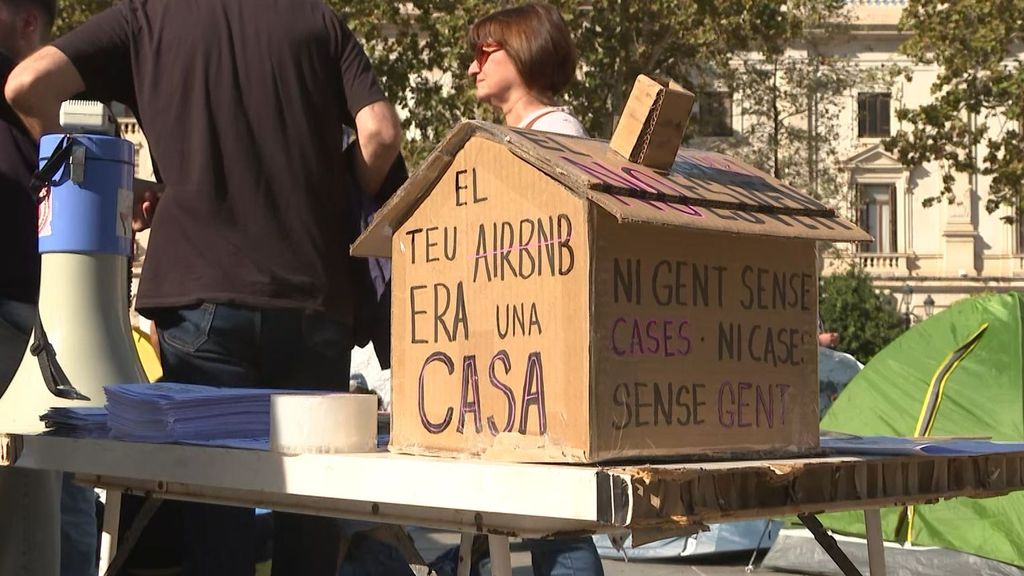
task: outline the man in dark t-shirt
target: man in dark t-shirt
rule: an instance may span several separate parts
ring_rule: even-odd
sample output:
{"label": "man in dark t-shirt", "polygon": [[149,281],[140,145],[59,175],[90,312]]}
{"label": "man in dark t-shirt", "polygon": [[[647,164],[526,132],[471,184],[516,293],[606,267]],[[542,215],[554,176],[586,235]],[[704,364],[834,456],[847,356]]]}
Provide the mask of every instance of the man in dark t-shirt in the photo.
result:
{"label": "man in dark t-shirt", "polygon": [[[93,99],[122,101],[136,112],[166,186],[152,232],[138,300],[141,311],[214,302],[256,307],[317,309],[344,323],[351,317],[346,247],[349,231],[339,224],[347,219],[350,204],[342,185],[342,125],[354,122],[364,161],[359,179],[366,191],[375,192],[398,149],[399,127],[392,107],[387,103],[364,52],[348,28],[320,0],[130,0],[105,11],[23,63],[14,77],[13,104],[35,133],[57,132],[58,100],[86,87]],[[35,78],[34,88],[18,89]]]}
{"label": "man in dark t-shirt", "polygon": [[[365,53],[346,25],[321,0],[123,0],[25,61],[12,74],[5,94],[34,135],[58,131],[59,103],[86,88],[94,99],[123,101],[136,113],[163,181],[163,195],[146,198],[135,224],[143,229],[152,215],[152,231],[137,301],[138,310],[157,324],[165,380],[213,385],[338,390],[347,388],[353,304],[347,247],[353,237],[352,190],[344,189],[343,124],[356,129],[355,179],[365,193],[375,194],[398,152],[401,134],[397,115],[384,96]],[[182,509],[185,520],[185,574],[253,575],[252,511],[190,504]],[[336,568],[338,538],[330,519],[275,514],[274,574],[333,575]],[[147,191],[135,189],[138,204]]]}
{"label": "man in dark t-shirt", "polygon": [[[30,196],[28,188],[37,159],[36,141],[4,99],[0,98],[0,393],[5,390],[17,371],[23,358],[36,316],[40,268],[37,244],[37,224],[36,203]],[[61,473],[4,467],[0,472],[0,576],[57,576],[60,571],[60,515]],[[9,74],[16,63],[37,49],[48,39],[56,8],[54,0],[0,0],[0,86],[5,85]]]}
{"label": "man in dark t-shirt", "polygon": [[[35,317],[34,307],[38,298],[40,265],[37,245],[36,202],[30,197],[28,187],[37,159],[37,149],[35,140],[5,100],[0,99],[0,321],[21,324],[14,319],[16,309],[24,310],[29,322],[23,331],[26,343]],[[43,32],[43,11],[29,9],[18,2],[2,0],[0,4],[0,85],[4,85],[16,62],[38,47],[48,32]],[[24,343],[19,350],[4,350],[0,355],[0,391],[5,388],[25,351]],[[39,13],[40,30],[35,32],[35,46],[15,30],[25,25],[18,23],[18,16]]]}

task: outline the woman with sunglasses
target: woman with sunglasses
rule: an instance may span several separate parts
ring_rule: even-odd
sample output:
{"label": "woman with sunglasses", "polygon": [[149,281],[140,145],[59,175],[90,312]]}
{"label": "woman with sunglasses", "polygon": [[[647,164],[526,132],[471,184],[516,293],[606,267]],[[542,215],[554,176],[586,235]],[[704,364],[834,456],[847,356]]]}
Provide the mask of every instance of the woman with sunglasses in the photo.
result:
{"label": "woman with sunglasses", "polygon": [[[529,3],[493,12],[475,22],[469,32],[469,44],[475,55],[467,73],[475,80],[477,99],[499,110],[508,126],[586,137],[587,133],[579,121],[567,107],[558,106],[556,98],[575,76],[576,51],[565,21],[555,7],[545,3]],[[549,540],[524,540],[531,552],[534,576],[604,576],[603,568],[592,538],[581,537]]]}
{"label": "woman with sunglasses", "polygon": [[467,72],[475,81],[477,99],[490,105],[502,113],[505,125],[586,137],[587,133],[580,122],[567,107],[558,106],[556,98],[575,76],[576,51],[565,22],[555,6],[544,3],[530,3],[490,13],[473,24],[469,33],[469,43],[474,52],[474,59]]}

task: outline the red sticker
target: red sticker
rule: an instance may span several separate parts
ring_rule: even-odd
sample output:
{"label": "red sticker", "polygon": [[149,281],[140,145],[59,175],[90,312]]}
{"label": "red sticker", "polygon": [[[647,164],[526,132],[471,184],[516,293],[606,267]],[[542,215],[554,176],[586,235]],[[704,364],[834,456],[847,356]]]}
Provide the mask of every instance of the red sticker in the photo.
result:
{"label": "red sticker", "polygon": [[37,232],[40,237],[44,236],[48,236],[52,234],[51,224],[52,216],[52,197],[49,186],[42,191],[43,201],[38,206],[38,223]]}

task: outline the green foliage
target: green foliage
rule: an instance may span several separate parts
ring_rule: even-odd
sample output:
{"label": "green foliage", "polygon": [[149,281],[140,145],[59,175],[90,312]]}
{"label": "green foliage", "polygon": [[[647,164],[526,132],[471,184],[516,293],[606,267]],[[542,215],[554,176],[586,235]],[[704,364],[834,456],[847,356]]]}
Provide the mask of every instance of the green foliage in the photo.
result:
{"label": "green foliage", "polygon": [[[802,29],[801,21],[784,0],[728,0],[689,2],[654,0],[639,3],[631,0],[555,0],[570,26],[580,55],[579,77],[564,96],[592,135],[607,137],[637,74],[643,73],[667,76],[689,87],[699,86],[712,70],[726,68],[732,57],[740,51],[756,50],[775,55]],[[403,110],[408,153],[414,165],[461,119],[480,118],[500,121],[494,113],[474,100],[472,83],[466,73],[471,57],[465,38],[472,22],[490,11],[519,2],[470,0],[415,0],[408,4],[385,0],[329,0],[346,15],[353,30],[362,37],[390,98]]]}
{"label": "green foliage", "polygon": [[361,37],[389,99],[401,110],[406,136],[406,154],[412,165],[416,165],[458,121],[467,118],[495,119],[487,109],[476,102],[467,72],[472,57],[467,42],[467,33],[473,21],[492,10],[511,3],[487,2],[480,0],[418,0],[408,3],[391,0],[329,0],[329,4],[345,16],[351,28]]}
{"label": "green foliage", "polygon": [[57,16],[54,25],[53,36],[57,37],[79,25],[93,15],[112,5],[116,0],[59,0]]}
{"label": "green foliage", "polygon": [[567,98],[589,131],[595,136],[608,137],[636,76],[641,73],[666,76],[691,89],[696,89],[705,84],[715,71],[727,69],[731,58],[739,52],[755,50],[778,54],[799,28],[799,24],[783,0],[729,0],[686,2],[675,0],[650,0],[642,3],[629,0],[595,0],[578,3],[590,6],[572,12],[570,3],[562,2],[563,12],[570,15],[581,63],[581,79],[571,88]]}
{"label": "green foliage", "polygon": [[876,354],[905,330],[905,323],[892,296],[874,290],[871,278],[863,268],[852,264],[845,272],[823,278],[823,283],[819,312],[826,331],[840,333],[840,343],[837,349],[852,355],[865,364]]}
{"label": "green foliage", "polygon": [[[607,138],[637,73],[667,76],[696,91],[721,80],[751,100],[746,109],[753,117],[751,137],[740,141],[741,155],[809,190],[818,190],[817,184],[809,185],[812,169],[807,155],[813,150],[819,166],[839,166],[831,160],[830,145],[838,140],[828,128],[836,109],[831,98],[853,82],[840,58],[822,53],[808,65],[783,57],[786,47],[812,33],[831,38],[834,22],[841,22],[846,0],[727,0],[684,2],[676,0],[553,0],[566,18],[577,45],[580,58],[579,76],[564,96],[591,134]],[[399,107],[406,135],[406,155],[414,167],[459,120],[474,118],[501,121],[494,111],[475,101],[473,84],[467,74],[471,56],[466,37],[471,22],[497,8],[520,3],[516,0],[414,0],[408,3],[391,0],[327,0],[363,41],[388,96]],[[114,0],[62,0],[58,31],[63,32],[109,4]],[[809,94],[818,94],[819,121],[812,134],[792,119],[807,111]],[[734,75],[732,65],[750,53],[758,56],[747,60]]]}
{"label": "green foliage", "polygon": [[1020,44],[1024,30],[1024,0],[957,0],[950,2],[936,2],[932,0],[910,0],[902,15],[901,29],[914,34],[900,49],[916,62],[939,66],[939,72],[932,86],[932,101],[918,108],[897,110],[897,117],[903,126],[885,145],[910,167],[937,161],[943,173],[943,188],[925,200],[926,205],[943,198],[950,202],[954,200],[953,187],[957,174],[978,174],[992,177],[986,207],[992,213],[1001,206],[1014,208],[1019,218],[1024,207],[1024,136],[1020,127],[1024,118],[1024,72],[1020,60]]}
{"label": "green foliage", "polygon": [[850,55],[836,49],[847,36],[850,20],[850,6],[843,0],[811,0],[791,5],[795,20],[787,38],[792,50],[780,53],[766,51],[739,54],[722,78],[732,91],[741,97],[741,113],[745,120],[744,131],[732,140],[713,146],[718,150],[737,156],[775,176],[816,197],[827,200],[841,197],[848,189],[848,175],[841,165],[840,151],[843,101],[854,87],[875,81],[881,70],[859,67]]}

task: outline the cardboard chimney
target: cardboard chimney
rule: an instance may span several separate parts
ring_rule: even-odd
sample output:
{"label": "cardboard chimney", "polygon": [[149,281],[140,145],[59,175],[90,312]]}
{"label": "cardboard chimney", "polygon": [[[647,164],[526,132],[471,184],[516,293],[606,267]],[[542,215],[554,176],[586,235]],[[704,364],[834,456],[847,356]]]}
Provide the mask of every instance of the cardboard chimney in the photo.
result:
{"label": "cardboard chimney", "polygon": [[457,455],[512,461],[590,462],[612,460],[803,453],[818,448],[817,299],[815,240],[864,241],[868,235],[817,201],[762,172],[717,153],[677,150],[668,172],[627,161],[603,142],[469,121],[456,127],[382,210],[352,248],[355,255],[391,256],[393,264],[392,452]]}
{"label": "cardboard chimney", "polygon": [[665,79],[656,79],[640,74],[636,79],[629,98],[610,141],[609,147],[631,162],[661,170],[668,170],[674,161],[685,132],[694,101],[694,95],[675,82]]}

